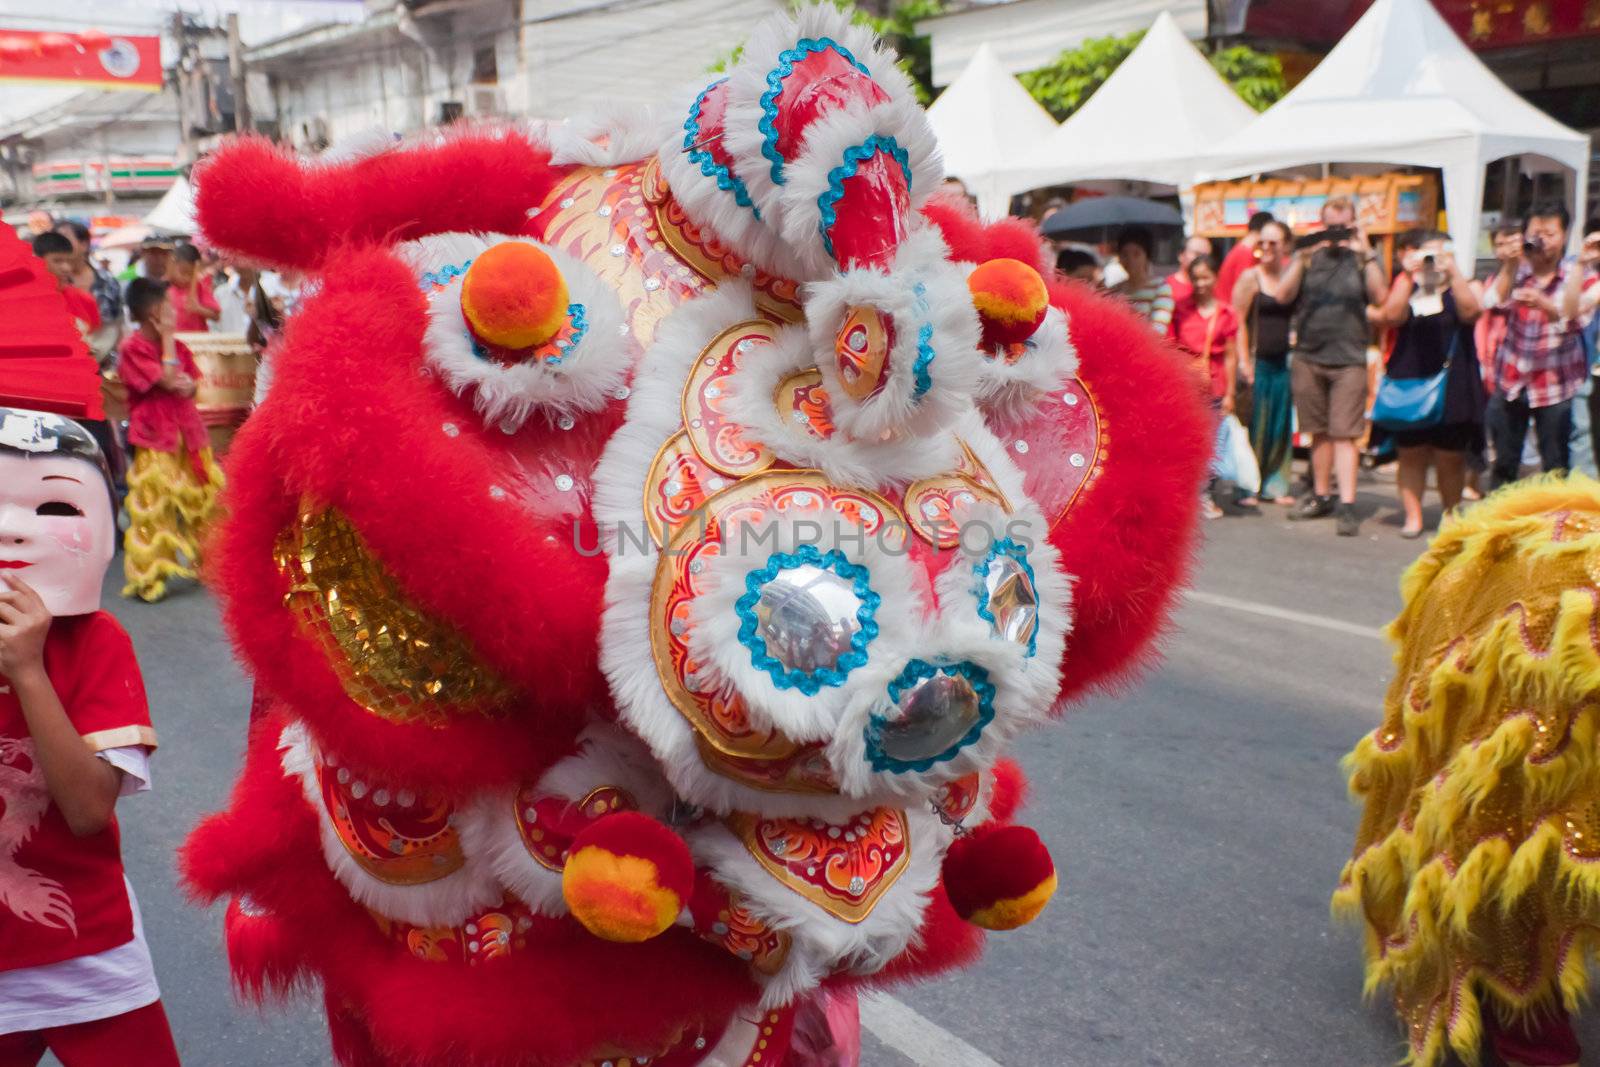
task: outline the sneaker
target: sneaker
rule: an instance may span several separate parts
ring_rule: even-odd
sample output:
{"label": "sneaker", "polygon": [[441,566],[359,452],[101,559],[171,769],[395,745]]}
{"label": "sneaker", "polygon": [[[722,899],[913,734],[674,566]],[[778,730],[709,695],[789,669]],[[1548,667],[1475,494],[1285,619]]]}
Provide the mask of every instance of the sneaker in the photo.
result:
{"label": "sneaker", "polygon": [[1302,521],[1327,517],[1335,512],[1334,497],[1319,497],[1313,494],[1308,494],[1299,501],[1289,512],[1287,518],[1293,521]]}
{"label": "sneaker", "polygon": [[1209,496],[1205,496],[1200,499],[1201,513],[1204,519],[1211,520],[1222,518],[1224,514],[1223,510]]}
{"label": "sneaker", "polygon": [[1337,508],[1337,535],[1343,537],[1353,537],[1359,535],[1360,522],[1353,504],[1345,503],[1340,503]]}

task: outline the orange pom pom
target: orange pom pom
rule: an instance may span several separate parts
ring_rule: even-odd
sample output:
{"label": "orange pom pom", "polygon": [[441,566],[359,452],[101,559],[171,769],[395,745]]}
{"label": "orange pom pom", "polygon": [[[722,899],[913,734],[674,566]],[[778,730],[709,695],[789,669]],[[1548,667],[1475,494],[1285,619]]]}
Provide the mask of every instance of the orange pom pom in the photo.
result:
{"label": "orange pom pom", "polygon": [[1017,259],[999,258],[985,262],[972,271],[968,278],[968,286],[982,323],[984,344],[989,347],[1018,343],[1029,338],[1043,321],[1048,307],[1048,290],[1038,271]]}
{"label": "orange pom pom", "polygon": [[622,812],[600,818],[573,839],[563,873],[563,895],[572,914],[588,931],[608,941],[636,943],[653,938],[672,926],[692,893],[694,877],[693,861],[684,842],[663,824],[636,812]]}
{"label": "orange pom pom", "polygon": [[946,890],[953,907],[966,920],[988,930],[1009,930],[1027,924],[1037,917],[1057,890],[1058,876],[1048,851],[1033,829],[1016,825],[1000,826],[988,825],[952,842],[941,869]]}
{"label": "orange pom pom", "polygon": [[566,321],[569,298],[565,280],[549,255],[534,245],[518,241],[506,241],[488,248],[474,259],[463,280],[460,299],[463,313],[474,334],[484,342],[510,349],[527,349],[553,338]]}

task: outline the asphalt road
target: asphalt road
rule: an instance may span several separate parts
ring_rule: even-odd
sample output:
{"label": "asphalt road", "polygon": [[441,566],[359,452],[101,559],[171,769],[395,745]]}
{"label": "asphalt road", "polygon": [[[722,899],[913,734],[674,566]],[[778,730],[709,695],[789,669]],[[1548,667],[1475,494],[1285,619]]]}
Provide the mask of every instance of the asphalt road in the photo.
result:
{"label": "asphalt road", "polygon": [[[1357,932],[1330,924],[1327,900],[1349,848],[1354,822],[1337,761],[1377,719],[1389,668],[1388,647],[1372,633],[1396,611],[1398,575],[1420,546],[1399,539],[1387,487],[1374,485],[1362,498],[1369,517],[1360,539],[1336,539],[1330,522],[1289,525],[1278,512],[1211,522],[1193,597],[1180,612],[1161,667],[1120,697],[1091,700],[1020,748],[1034,787],[1026,818],[1047,837],[1062,872],[1062,893],[1034,926],[994,938],[982,963],[956,978],[894,992],[913,1011],[1004,1067],[1388,1067],[1402,1052],[1387,1004],[1363,1005]],[[154,607],[121,601],[108,581],[106,604],[129,627],[143,663],[161,738],[154,793],[122,804],[125,853],[185,1063],[202,1067],[277,1067],[328,1063],[325,1037],[311,1001],[265,1016],[232,1000],[222,954],[219,913],[194,909],[175,887],[173,852],[199,816],[222,805],[238,762],[248,707],[248,689],[219,630],[213,600],[196,588]],[[959,1056],[916,1058],[869,1033],[864,1067],[962,1067]],[[1587,1043],[1600,1049],[1600,1026],[1590,1024]]]}

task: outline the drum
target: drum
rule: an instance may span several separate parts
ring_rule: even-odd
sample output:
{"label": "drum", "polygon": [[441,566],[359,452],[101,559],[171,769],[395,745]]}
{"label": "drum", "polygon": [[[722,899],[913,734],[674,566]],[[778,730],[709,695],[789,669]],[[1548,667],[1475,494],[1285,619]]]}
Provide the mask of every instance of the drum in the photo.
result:
{"label": "drum", "polygon": [[214,454],[219,457],[225,454],[235,431],[243,422],[251,407],[258,359],[243,334],[199,332],[177,334],[190,349],[202,375],[195,398],[197,407],[207,427]]}

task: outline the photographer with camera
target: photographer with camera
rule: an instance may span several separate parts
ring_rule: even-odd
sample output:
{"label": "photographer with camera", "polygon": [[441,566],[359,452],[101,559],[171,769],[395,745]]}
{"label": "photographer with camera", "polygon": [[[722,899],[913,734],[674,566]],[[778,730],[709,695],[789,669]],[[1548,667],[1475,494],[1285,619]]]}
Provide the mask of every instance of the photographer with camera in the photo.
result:
{"label": "photographer with camera", "polygon": [[1521,247],[1506,243],[1495,246],[1500,268],[1484,294],[1486,307],[1505,309],[1507,327],[1495,358],[1495,392],[1490,401],[1494,454],[1492,487],[1518,480],[1523,443],[1530,419],[1534,426],[1543,472],[1568,470],[1573,422],[1571,403],[1588,373],[1582,337],[1583,314],[1569,314],[1562,306],[1569,278],[1581,289],[1586,271],[1574,258],[1563,259],[1570,217],[1564,205],[1554,202],[1536,205],[1528,217]]}
{"label": "photographer with camera", "polygon": [[1402,538],[1419,538],[1424,532],[1422,502],[1430,466],[1434,469],[1440,501],[1446,514],[1462,502],[1469,453],[1481,446],[1485,400],[1474,343],[1474,325],[1482,309],[1469,277],[1458,268],[1447,234],[1422,230],[1400,257],[1400,266],[1384,302],[1373,310],[1373,324],[1396,331],[1385,367],[1385,383],[1403,383],[1425,399],[1413,410],[1386,410],[1382,385],[1373,420],[1388,430],[1398,449],[1397,483],[1403,515]]}
{"label": "photographer with camera", "polygon": [[[1367,307],[1383,301],[1388,287],[1376,254],[1356,221],[1352,201],[1341,197],[1328,200],[1320,211],[1324,229],[1296,241],[1296,255],[1284,273],[1278,299],[1289,303],[1300,297],[1294,320],[1295,341],[1291,366],[1291,387],[1301,430],[1312,435],[1312,491],[1288,515],[1293,520],[1309,520],[1337,513],[1337,534],[1354,537],[1360,530],[1354,508],[1358,465],[1357,442],[1365,430],[1368,383],[1366,354],[1370,335]],[[1336,480],[1338,491],[1337,507],[1331,489]]]}

